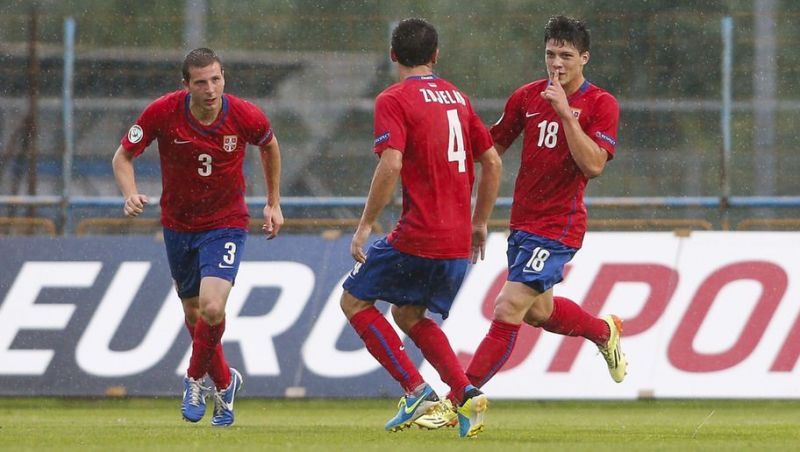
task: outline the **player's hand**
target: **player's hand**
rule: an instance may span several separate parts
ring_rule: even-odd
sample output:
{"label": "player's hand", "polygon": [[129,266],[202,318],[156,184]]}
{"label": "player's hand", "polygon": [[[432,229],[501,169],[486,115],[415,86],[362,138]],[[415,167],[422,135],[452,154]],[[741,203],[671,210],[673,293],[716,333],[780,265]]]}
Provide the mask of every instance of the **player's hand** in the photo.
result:
{"label": "player's hand", "polygon": [[363,247],[372,231],[372,225],[359,225],[352,239],[350,249],[351,255],[354,260],[362,264],[366,262],[366,257],[363,250]]}
{"label": "player's hand", "polygon": [[485,256],[485,250],[488,233],[488,229],[486,224],[473,224],[472,229],[472,238],[471,261],[474,265],[479,260],[477,259],[484,260]]}
{"label": "player's hand", "polygon": [[561,116],[567,115],[571,114],[566,94],[559,80],[559,72],[554,70],[549,75],[549,81],[547,87],[540,94],[542,98],[549,102],[556,112]]}
{"label": "player's hand", "polygon": [[148,197],[146,195],[137,193],[131,195],[125,199],[123,210],[124,214],[128,217],[132,218],[137,216],[143,212],[145,205],[149,203]]}
{"label": "player's hand", "polygon": [[267,204],[263,209],[264,223],[262,226],[262,230],[265,234],[268,240],[274,239],[278,234],[281,227],[284,223],[284,219],[280,205],[280,204],[271,205]]}

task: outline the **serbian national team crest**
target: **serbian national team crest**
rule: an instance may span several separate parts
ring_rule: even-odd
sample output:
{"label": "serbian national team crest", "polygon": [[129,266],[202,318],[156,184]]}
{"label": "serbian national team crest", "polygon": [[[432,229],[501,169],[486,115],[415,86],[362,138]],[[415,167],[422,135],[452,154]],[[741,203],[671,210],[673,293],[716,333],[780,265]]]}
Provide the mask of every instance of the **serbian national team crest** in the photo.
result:
{"label": "serbian national team crest", "polygon": [[227,152],[232,152],[236,150],[238,137],[235,135],[225,135],[223,138],[223,149]]}

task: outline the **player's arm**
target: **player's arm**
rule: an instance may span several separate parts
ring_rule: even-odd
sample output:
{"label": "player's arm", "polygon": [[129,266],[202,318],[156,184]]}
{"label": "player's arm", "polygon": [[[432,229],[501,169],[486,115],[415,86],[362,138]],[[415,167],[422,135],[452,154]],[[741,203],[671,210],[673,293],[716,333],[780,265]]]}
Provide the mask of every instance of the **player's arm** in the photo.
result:
{"label": "player's arm", "polygon": [[606,163],[608,159],[608,154],[606,150],[602,148],[583,131],[577,119],[570,114],[568,117],[562,117],[562,123],[570,152],[574,160],[587,179],[595,178],[602,174]]}
{"label": "player's arm", "polygon": [[387,148],[381,153],[379,162],[375,170],[364,210],[357,229],[351,243],[351,255],[357,262],[364,263],[366,259],[363,249],[364,244],[372,231],[372,225],[376,222],[382,211],[391,200],[402,166],[402,152],[393,148]]}
{"label": "player's arm", "polygon": [[564,128],[564,134],[567,138],[567,145],[575,163],[587,179],[591,179],[600,175],[605,167],[608,160],[608,154],[584,132],[577,118],[573,116],[567,100],[567,95],[558,79],[557,73],[553,72],[550,76],[550,82],[542,93],[542,97],[547,100],[556,112],[561,120],[561,124]]}
{"label": "player's arm", "polygon": [[142,213],[145,206],[149,201],[146,195],[138,193],[137,187],[135,181],[135,174],[133,160],[135,155],[125,150],[121,144],[116,151],[112,160],[112,166],[116,182],[124,198],[124,204],[123,211],[126,216],[131,217],[135,217]]}
{"label": "player's arm", "polygon": [[280,150],[277,138],[274,135],[270,141],[259,148],[263,174],[265,182],[266,192],[266,202],[263,213],[265,223],[262,228],[268,239],[272,239],[278,235],[280,229],[284,222],[284,219],[280,205],[280,191],[281,157]]}
{"label": "player's arm", "polygon": [[478,259],[483,260],[485,256],[485,248],[488,231],[487,223],[495,203],[499,188],[502,170],[502,162],[495,148],[492,147],[480,155],[476,160],[481,166],[480,180],[478,184],[476,205],[472,217],[472,253],[471,257],[472,263],[476,263]]}
{"label": "player's arm", "polygon": [[572,158],[587,179],[595,178],[601,174],[608,159],[607,151],[603,149],[584,132],[579,123],[578,119],[574,117],[568,103],[566,94],[554,72],[548,86],[542,93],[542,97],[549,101],[560,118]]}

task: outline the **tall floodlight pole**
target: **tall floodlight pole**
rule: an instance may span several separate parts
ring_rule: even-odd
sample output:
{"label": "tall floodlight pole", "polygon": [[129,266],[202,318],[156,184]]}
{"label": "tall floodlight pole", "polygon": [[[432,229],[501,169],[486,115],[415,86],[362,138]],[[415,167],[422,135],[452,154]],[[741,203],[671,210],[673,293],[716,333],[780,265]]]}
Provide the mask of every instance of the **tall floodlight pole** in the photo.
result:
{"label": "tall floodlight pole", "polygon": [[754,23],[754,39],[753,82],[754,124],[753,153],[755,173],[755,195],[774,195],[775,184],[774,184],[776,164],[775,149],[775,115],[777,84],[776,4],[778,0],[756,0],[753,7]]}
{"label": "tall floodlight pole", "polygon": [[723,46],[721,72],[722,76],[721,83],[721,96],[722,104],[720,116],[722,139],[722,149],[720,174],[721,182],[720,205],[722,209],[722,224],[724,229],[729,229],[728,204],[731,195],[730,178],[730,171],[732,148],[731,124],[732,120],[732,76],[733,54],[733,21],[731,17],[724,17],[721,21],[721,36]]}
{"label": "tall floodlight pole", "polygon": [[74,107],[73,87],[74,83],[75,47],[75,35],[76,23],[73,17],[67,17],[64,23],[64,45],[63,68],[63,92],[62,92],[64,143],[62,159],[62,194],[60,228],[62,232],[66,232],[69,217],[68,213],[71,194],[72,178],[72,167],[74,152],[74,119],[73,115]]}
{"label": "tall floodlight pole", "polygon": [[206,27],[208,11],[207,0],[186,0],[184,12],[184,46],[186,50],[197,48],[205,45],[206,39]]}

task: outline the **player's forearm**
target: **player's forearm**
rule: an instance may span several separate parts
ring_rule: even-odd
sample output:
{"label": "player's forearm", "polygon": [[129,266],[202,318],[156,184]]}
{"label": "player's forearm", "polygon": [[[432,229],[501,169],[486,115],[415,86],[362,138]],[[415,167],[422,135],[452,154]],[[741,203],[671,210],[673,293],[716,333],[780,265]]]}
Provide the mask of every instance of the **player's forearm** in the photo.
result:
{"label": "player's forearm", "polygon": [[[386,149],[376,168],[370,188],[366,203],[360,222],[362,226],[370,225],[376,222],[382,211],[391,200],[402,166],[402,157],[398,151],[390,149]],[[398,155],[387,155],[392,152]]]}
{"label": "player's forearm", "polygon": [[594,178],[600,175],[604,169],[607,158],[606,151],[601,148],[584,132],[575,118],[570,118],[562,121],[567,142],[573,159],[584,175],[588,179]]}
{"label": "player's forearm", "polygon": [[120,146],[117,150],[112,160],[112,167],[116,182],[124,198],[130,197],[138,192],[135,180],[135,175],[133,161],[133,157],[129,154]]}
{"label": "player's forearm", "polygon": [[281,158],[280,149],[276,138],[273,138],[269,143],[261,147],[260,153],[264,178],[265,182],[267,203],[272,206],[280,203],[280,186],[281,164]]}
{"label": "player's forearm", "polygon": [[499,189],[502,172],[502,162],[494,147],[485,152],[478,161],[481,166],[480,179],[478,184],[476,205],[473,214],[472,221],[473,225],[482,225],[487,223],[493,209]]}

